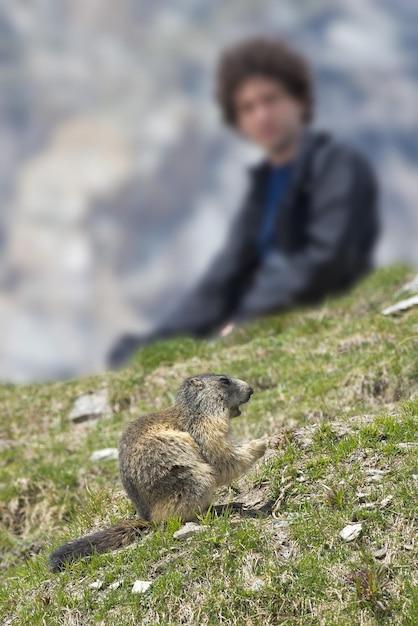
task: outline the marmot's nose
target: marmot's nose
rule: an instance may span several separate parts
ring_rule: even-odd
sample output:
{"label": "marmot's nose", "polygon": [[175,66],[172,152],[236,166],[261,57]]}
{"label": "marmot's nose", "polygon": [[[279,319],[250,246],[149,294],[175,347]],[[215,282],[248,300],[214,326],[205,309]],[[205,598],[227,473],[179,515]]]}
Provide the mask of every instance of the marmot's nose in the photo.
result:
{"label": "marmot's nose", "polygon": [[250,397],[252,394],[253,396],[254,390],[250,385],[249,389],[249,393]]}

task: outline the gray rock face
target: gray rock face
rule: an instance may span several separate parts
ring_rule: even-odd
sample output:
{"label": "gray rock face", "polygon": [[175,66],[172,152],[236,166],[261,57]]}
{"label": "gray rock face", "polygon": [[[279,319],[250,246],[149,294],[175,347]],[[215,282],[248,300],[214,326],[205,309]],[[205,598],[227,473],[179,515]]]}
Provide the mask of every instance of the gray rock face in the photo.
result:
{"label": "gray rock face", "polygon": [[110,417],[112,414],[112,410],[108,402],[108,393],[106,388],[95,392],[91,392],[79,397],[75,402],[68,418],[75,424],[87,421]]}

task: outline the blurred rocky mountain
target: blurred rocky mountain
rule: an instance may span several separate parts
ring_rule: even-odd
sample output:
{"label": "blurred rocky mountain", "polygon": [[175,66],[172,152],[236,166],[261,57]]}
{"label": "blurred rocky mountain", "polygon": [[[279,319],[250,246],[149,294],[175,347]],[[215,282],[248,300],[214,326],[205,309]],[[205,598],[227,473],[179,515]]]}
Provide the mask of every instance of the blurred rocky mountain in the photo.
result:
{"label": "blurred rocky mountain", "polygon": [[311,57],[317,79],[317,126],[326,126],[358,147],[373,160],[381,176],[385,233],[378,254],[379,263],[401,258],[418,264],[418,180],[415,172],[418,159],[418,63],[417,4],[412,0],[367,0],[363,2],[311,0],[273,2],[262,0],[177,0],[156,3],[149,0],[121,0],[112,4],[96,0],[0,0],[0,324],[0,379],[25,380],[79,375],[101,369],[107,348],[122,331],[147,329],[193,283],[221,244],[227,226],[245,189],[245,165],[257,155],[221,126],[212,98],[212,72],[220,48],[245,35],[263,32],[282,34]]}

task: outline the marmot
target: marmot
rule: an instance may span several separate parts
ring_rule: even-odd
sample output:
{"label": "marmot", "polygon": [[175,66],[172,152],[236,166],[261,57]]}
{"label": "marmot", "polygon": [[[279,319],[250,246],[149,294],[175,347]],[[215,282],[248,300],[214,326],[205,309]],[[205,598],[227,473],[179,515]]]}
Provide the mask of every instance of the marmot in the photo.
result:
{"label": "marmot", "polygon": [[219,486],[228,484],[244,473],[266,452],[266,440],[255,440],[239,446],[231,440],[230,418],[240,415],[239,407],[250,400],[254,390],[244,381],[224,375],[202,374],[185,379],[178,391],[174,405],[166,410],[142,416],[130,424],[121,437],[119,448],[120,473],[123,485],[137,512],[138,519],[124,521],[106,529],[65,544],[52,553],[49,563],[52,571],[59,571],[66,562],[97,552],[106,552],[132,543],[144,527],[167,520],[172,517],[179,517],[184,521],[190,521],[209,507]]}

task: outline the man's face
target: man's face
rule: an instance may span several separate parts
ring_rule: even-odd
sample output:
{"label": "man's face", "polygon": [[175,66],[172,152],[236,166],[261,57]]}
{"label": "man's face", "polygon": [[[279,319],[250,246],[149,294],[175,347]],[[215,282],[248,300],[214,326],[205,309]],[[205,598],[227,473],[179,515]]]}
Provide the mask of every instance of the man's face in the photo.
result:
{"label": "man's face", "polygon": [[235,96],[236,126],[239,132],[249,140],[262,148],[268,153],[273,153],[278,150],[284,149],[296,139],[301,129],[305,110],[304,105],[293,97],[278,81],[260,76],[247,79],[238,89]]}

